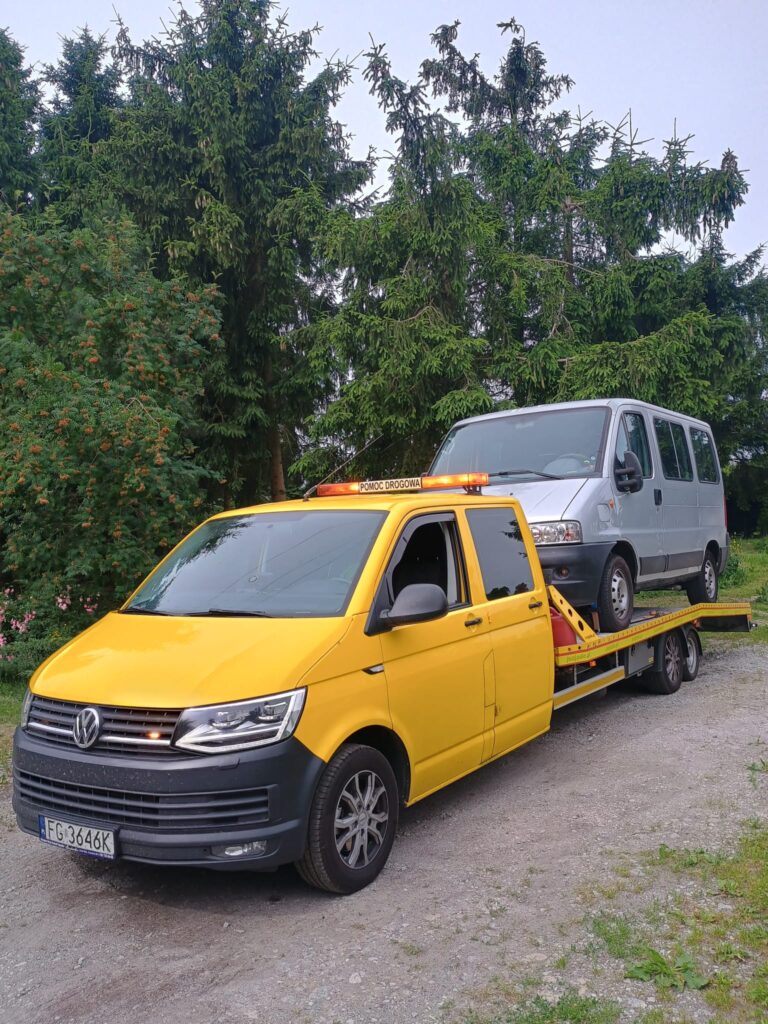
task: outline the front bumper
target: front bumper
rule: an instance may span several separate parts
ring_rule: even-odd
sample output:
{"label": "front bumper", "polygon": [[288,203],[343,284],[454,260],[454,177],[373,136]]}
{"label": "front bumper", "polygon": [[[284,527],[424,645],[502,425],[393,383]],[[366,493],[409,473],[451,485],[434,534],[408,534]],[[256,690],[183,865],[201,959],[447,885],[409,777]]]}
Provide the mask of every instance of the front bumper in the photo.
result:
{"label": "front bumper", "polygon": [[[231,754],[153,758],[139,755],[117,755],[85,752],[44,742],[16,729],[13,752],[13,804],[20,829],[38,835],[38,816],[43,813],[79,824],[117,829],[117,858],[155,864],[199,866],[221,869],[269,870],[301,858],[305,849],[310,806],[324,763],[293,737],[272,746]],[[263,840],[267,845],[262,855],[231,858],[212,848],[240,844]]]}
{"label": "front bumper", "polygon": [[545,583],[554,585],[572,605],[579,607],[590,606],[596,602],[600,583],[607,558],[613,547],[612,543],[600,543],[557,544],[537,546],[537,551],[544,573]]}

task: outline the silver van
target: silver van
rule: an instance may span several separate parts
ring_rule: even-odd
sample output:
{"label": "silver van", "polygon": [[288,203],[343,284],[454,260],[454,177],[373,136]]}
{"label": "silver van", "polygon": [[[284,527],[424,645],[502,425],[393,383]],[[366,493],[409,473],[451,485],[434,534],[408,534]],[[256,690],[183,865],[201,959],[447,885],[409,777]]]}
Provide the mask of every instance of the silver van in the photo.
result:
{"label": "silver van", "polygon": [[512,494],[521,502],[532,530],[548,582],[555,584],[575,607],[598,610],[602,629],[612,631],[625,628],[631,620],[635,591],[683,585],[691,603],[715,601],[729,549],[722,476],[711,429],[705,422],[642,402],[623,398],[546,405],[494,413],[460,421],[448,432],[429,470],[430,474],[487,471],[491,478],[485,493]]}

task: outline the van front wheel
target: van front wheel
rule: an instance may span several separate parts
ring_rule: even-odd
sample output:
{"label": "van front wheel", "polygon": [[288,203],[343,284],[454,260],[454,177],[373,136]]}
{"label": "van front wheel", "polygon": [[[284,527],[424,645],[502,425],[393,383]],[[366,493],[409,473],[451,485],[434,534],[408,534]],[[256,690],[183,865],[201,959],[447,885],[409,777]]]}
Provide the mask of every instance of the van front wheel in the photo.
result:
{"label": "van front wheel", "polygon": [[359,890],[374,880],[385,865],[393,843],[398,819],[399,802],[397,784],[391,765],[381,752],[369,746],[349,743],[342,746],[328,764],[318,786],[310,812],[307,848],[303,857],[295,866],[304,881],[317,888],[339,894],[348,894]]}
{"label": "van front wheel", "polygon": [[604,569],[598,593],[598,609],[601,629],[610,632],[620,631],[628,627],[631,621],[634,603],[634,588],[632,575],[628,563],[619,555],[614,553],[609,556]]}

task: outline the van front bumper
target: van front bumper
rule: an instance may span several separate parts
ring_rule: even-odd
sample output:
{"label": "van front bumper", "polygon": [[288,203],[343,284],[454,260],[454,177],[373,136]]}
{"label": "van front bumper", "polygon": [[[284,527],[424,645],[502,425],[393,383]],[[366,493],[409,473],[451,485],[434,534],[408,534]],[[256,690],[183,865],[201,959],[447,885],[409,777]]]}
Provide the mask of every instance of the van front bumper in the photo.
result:
{"label": "van front bumper", "polygon": [[[202,866],[217,869],[269,870],[301,858],[306,846],[309,810],[324,763],[293,737],[267,747],[232,754],[154,757],[92,753],[40,741],[18,728],[13,739],[13,805],[20,829],[38,836],[40,814],[87,826],[116,829],[116,858],[155,864]],[[223,853],[223,847],[264,842],[263,852],[232,857]]]}
{"label": "van front bumper", "polygon": [[545,582],[555,586],[563,595],[570,604],[579,607],[591,606],[596,602],[600,583],[607,558],[614,544],[609,543],[596,543],[558,544],[537,546],[537,552],[544,572]]}

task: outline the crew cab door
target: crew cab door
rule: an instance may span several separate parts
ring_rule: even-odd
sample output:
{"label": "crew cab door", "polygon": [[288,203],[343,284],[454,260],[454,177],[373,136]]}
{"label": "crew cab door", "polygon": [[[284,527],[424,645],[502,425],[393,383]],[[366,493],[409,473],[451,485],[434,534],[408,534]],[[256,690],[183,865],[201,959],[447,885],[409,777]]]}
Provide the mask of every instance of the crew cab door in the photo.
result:
{"label": "crew cab door", "polygon": [[488,623],[493,654],[495,689],[493,740],[489,756],[497,756],[545,731],[550,725],[554,680],[553,645],[547,594],[542,571],[527,525],[522,526],[513,507],[506,505],[497,507],[467,508],[466,516],[477,559],[475,576],[471,585],[481,591],[476,595],[477,611]]}
{"label": "crew cab door", "polygon": [[479,766],[486,724],[485,677],[491,670],[487,621],[472,607],[463,548],[454,512],[439,513],[414,515],[405,525],[378,588],[367,631],[377,630],[376,617],[382,608],[389,608],[404,586],[416,583],[433,583],[445,590],[449,611],[439,619],[399,626],[379,634],[393,726],[406,745],[411,763],[411,802]]}

